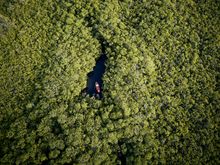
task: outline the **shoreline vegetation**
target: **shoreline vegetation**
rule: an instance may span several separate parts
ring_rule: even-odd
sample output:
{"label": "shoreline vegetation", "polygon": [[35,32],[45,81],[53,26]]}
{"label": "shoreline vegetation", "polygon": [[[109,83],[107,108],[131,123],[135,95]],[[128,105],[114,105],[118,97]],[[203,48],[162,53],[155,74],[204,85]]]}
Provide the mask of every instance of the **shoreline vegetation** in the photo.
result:
{"label": "shoreline vegetation", "polygon": [[[219,125],[220,115],[219,111],[220,99],[219,75],[220,37],[220,2],[213,0],[189,0],[185,1],[173,0],[73,0],[24,0],[0,0],[0,7],[0,143],[0,164],[128,164],[220,164]],[[101,100],[81,95],[82,90],[87,86],[87,74],[92,71],[96,61],[104,51],[107,57],[105,72],[102,78],[103,83],[102,90],[104,96]]]}

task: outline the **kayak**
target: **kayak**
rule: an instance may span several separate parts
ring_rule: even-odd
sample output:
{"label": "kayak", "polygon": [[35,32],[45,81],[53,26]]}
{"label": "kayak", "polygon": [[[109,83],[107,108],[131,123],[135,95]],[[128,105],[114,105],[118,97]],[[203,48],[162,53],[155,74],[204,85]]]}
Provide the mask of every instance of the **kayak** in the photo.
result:
{"label": "kayak", "polygon": [[97,93],[100,93],[101,92],[100,87],[98,83],[99,82],[95,82],[95,88]]}

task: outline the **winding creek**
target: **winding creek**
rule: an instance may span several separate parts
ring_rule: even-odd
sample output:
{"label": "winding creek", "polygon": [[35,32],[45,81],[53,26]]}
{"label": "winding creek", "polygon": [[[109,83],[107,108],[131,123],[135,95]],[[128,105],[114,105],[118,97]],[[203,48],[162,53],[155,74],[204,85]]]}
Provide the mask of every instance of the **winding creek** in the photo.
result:
{"label": "winding creek", "polygon": [[95,84],[97,81],[100,87],[101,91],[98,97],[101,98],[103,97],[102,90],[103,84],[102,77],[105,71],[105,62],[107,58],[106,54],[102,54],[98,59],[96,63],[95,67],[94,67],[92,72],[88,73],[86,93],[90,95],[91,96],[96,96],[97,94],[97,92],[95,88]]}

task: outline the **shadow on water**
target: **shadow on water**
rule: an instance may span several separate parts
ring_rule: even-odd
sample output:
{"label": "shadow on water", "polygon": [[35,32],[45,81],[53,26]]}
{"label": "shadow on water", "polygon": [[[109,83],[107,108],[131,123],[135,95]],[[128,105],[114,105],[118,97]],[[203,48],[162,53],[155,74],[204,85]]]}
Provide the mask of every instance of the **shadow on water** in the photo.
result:
{"label": "shadow on water", "polygon": [[96,96],[97,94],[95,87],[95,82],[98,82],[99,85],[101,90],[101,93],[99,93],[99,98],[102,98],[103,97],[102,93],[102,89],[103,85],[102,77],[105,71],[105,62],[107,58],[106,54],[102,54],[98,59],[94,68],[93,67],[93,71],[87,74],[88,78],[87,81],[87,85],[86,89],[83,90],[83,92],[90,95],[91,96]]}

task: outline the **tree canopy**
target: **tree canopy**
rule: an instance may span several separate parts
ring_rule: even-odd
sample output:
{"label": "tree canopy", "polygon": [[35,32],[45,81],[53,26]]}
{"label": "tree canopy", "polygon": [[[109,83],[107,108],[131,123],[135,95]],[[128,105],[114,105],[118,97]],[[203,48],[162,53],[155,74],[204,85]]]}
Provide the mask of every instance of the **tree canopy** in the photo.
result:
{"label": "tree canopy", "polygon": [[[220,5],[219,1],[191,0],[186,1],[170,0],[108,0],[104,1],[96,0],[40,0],[36,1],[28,0],[0,0],[0,7],[0,152],[0,164],[147,164],[219,164],[220,146],[219,132],[220,132],[219,122],[220,89],[219,85],[220,29]],[[103,79],[103,97],[100,101],[92,97],[81,95],[81,91],[86,87],[87,75],[91,71],[102,51],[104,45],[107,57],[106,68]]]}

